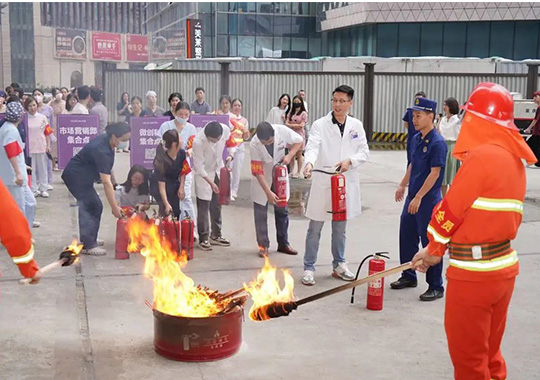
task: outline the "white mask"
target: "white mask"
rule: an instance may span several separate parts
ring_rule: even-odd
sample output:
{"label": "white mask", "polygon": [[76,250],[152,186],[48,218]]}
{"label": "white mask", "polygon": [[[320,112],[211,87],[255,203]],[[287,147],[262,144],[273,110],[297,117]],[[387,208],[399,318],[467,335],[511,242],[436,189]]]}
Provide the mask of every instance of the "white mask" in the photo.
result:
{"label": "white mask", "polygon": [[187,119],[182,118],[180,117],[176,117],[176,121],[177,121],[181,124],[185,124],[187,123]]}

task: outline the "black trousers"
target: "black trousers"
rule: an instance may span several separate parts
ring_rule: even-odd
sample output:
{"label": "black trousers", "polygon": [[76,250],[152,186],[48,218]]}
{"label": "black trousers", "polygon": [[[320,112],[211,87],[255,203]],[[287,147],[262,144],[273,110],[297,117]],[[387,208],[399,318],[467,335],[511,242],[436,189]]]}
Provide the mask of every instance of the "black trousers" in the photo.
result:
{"label": "black trousers", "polygon": [[[211,237],[216,238],[221,237],[222,218],[221,213],[221,206],[219,203],[219,195],[215,193],[212,193],[212,197],[210,201],[203,200],[197,197],[196,199],[197,207],[197,228],[199,236],[199,240],[202,242],[209,240],[210,232],[210,225],[211,227]],[[219,179],[217,174],[214,179],[214,183],[219,187]]]}
{"label": "black trousers", "polygon": [[540,137],[539,135],[532,135],[527,141],[527,143],[535,155],[538,161],[535,165],[535,166],[540,167]]}

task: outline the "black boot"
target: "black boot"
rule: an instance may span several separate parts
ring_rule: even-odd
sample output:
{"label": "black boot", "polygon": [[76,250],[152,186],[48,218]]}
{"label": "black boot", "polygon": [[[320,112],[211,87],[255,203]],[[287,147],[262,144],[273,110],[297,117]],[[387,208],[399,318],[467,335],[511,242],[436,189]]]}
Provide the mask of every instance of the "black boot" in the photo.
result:
{"label": "black boot", "polygon": [[390,286],[393,289],[402,289],[410,287],[411,288],[417,287],[417,280],[412,279],[404,277],[402,277],[399,279],[391,283]]}
{"label": "black boot", "polygon": [[431,289],[429,289],[419,297],[421,301],[433,301],[444,296],[444,291]]}

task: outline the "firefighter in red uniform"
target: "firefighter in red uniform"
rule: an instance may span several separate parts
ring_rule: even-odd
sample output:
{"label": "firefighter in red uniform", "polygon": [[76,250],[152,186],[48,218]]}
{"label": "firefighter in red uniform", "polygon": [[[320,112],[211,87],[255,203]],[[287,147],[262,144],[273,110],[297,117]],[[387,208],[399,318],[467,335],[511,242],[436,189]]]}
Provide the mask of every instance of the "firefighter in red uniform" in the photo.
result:
{"label": "firefighter in red uniform", "polygon": [[437,264],[448,248],[450,254],[445,312],[445,328],[456,380],[507,380],[506,366],[500,347],[506,323],[508,308],[519,267],[517,253],[511,248],[510,241],[516,237],[522,218],[526,184],[525,168],[521,160],[534,163],[536,158],[519,133],[513,122],[513,99],[507,89],[495,83],[481,83],[472,92],[464,108],[465,113],[460,133],[452,155],[463,162],[447,195],[435,208],[428,229],[429,245],[414,256],[413,261],[415,269],[425,272],[429,266]]}
{"label": "firefighter in red uniform", "polygon": [[33,279],[32,284],[38,283],[41,277],[41,273],[38,266],[34,260],[34,248],[32,242],[32,237],[28,223],[25,217],[19,209],[16,203],[2,181],[0,181],[0,239],[2,243],[6,248],[14,263],[17,264],[20,272],[24,277]]}

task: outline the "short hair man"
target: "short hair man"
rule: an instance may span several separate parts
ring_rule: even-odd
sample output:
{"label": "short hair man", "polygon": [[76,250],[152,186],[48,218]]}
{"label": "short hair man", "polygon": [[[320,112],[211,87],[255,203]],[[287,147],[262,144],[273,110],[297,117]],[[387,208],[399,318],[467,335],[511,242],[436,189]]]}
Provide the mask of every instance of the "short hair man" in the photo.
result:
{"label": "short hair man", "polygon": [[73,107],[72,114],[89,114],[88,107],[91,98],[90,97],[91,91],[89,86],[85,85],[77,87],[77,95],[79,99],[78,103]]}
{"label": "short hair man", "polygon": [[99,121],[99,134],[105,133],[105,129],[108,124],[108,113],[107,108],[103,104],[101,100],[102,94],[102,90],[97,87],[93,86],[91,88],[91,94],[90,94],[93,105],[88,114],[94,115],[98,115]]}
{"label": "short hair man", "polygon": [[146,94],[146,100],[147,106],[144,110],[145,115],[148,116],[163,116],[165,112],[165,110],[157,105],[157,96],[156,92],[152,91],[148,91]]}
{"label": "short hair man", "polygon": [[191,105],[191,109],[192,113],[204,115],[205,114],[211,113],[211,108],[209,104],[205,101],[205,92],[204,88],[198,86],[195,90],[195,94],[196,98],[192,104]]}

